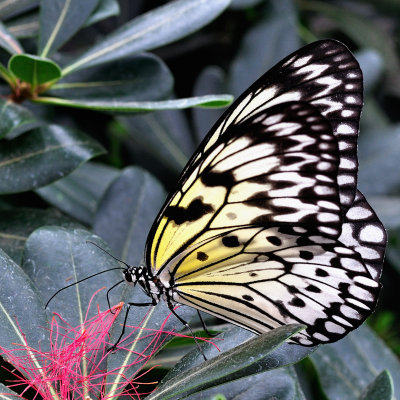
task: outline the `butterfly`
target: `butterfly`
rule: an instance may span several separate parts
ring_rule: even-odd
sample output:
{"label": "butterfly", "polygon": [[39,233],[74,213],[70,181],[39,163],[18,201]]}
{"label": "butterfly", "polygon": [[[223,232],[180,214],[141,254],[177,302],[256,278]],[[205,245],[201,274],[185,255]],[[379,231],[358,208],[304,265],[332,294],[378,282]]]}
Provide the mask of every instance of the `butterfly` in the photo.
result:
{"label": "butterfly", "polygon": [[386,230],[357,187],[357,139],[363,99],[362,72],[355,58],[342,43],[332,40],[322,40],[307,45],[285,58],[262,76],[242,94],[214,125],[180,175],[176,188],[166,200],[149,233],[145,250],[145,266],[126,267],[123,272],[124,281],[132,285],[139,284],[149,297],[149,305],[156,305],[163,297],[172,311],[176,303],[190,306],[260,334],[289,323],[301,323],[307,326],[290,340],[308,346],[336,341],[360,325],[374,310],[380,289],[380,278],[386,243]]}

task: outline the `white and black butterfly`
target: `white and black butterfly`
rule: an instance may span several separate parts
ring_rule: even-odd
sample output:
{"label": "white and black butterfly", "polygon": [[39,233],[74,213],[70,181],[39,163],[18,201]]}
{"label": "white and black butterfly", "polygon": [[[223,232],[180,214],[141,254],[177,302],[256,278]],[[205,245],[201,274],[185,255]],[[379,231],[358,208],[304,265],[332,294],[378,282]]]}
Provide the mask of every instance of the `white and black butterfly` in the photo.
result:
{"label": "white and black butterfly", "polygon": [[288,56],[260,78],[234,102],[210,131],[181,174],[176,189],[167,199],[148,236],[145,254],[145,266],[124,269],[124,280],[133,285],[139,283],[150,297],[149,304],[155,305],[163,297],[171,309],[175,303],[185,304],[214,315],[257,333],[262,333],[285,324],[302,323],[308,327],[291,339],[303,345],[311,345],[336,341],[361,324],[374,309],[380,289],[379,281],[386,242],[386,232],[375,214],[357,188],[357,140],[363,97],[362,73],[356,60],[344,45],[334,40],[323,40],[311,44]]}

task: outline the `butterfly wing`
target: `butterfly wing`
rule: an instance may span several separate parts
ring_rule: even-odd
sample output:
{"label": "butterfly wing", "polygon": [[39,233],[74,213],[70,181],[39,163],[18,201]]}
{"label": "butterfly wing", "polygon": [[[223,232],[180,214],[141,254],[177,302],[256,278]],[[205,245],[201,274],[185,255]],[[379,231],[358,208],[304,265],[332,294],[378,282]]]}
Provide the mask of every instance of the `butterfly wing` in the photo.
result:
{"label": "butterfly wing", "polygon": [[[295,339],[302,343],[311,344],[336,340],[361,323],[374,307],[379,289],[378,281],[386,237],[381,224],[360,194],[356,196],[357,155],[356,143],[362,100],[362,75],[357,63],[349,51],[340,43],[329,40],[314,43],[289,56],[258,80],[230,107],[203,142],[181,175],[177,189],[166,202],[151,230],[146,248],[146,264],[172,292],[175,301],[203,309],[255,332],[264,332],[274,327],[291,322],[307,323],[308,329]],[[371,238],[373,233],[378,234],[379,239]]]}
{"label": "butterfly wing", "polygon": [[[340,195],[339,206],[343,215],[352,203],[355,195],[357,167],[357,144],[358,126],[362,103],[362,74],[357,62],[344,45],[331,39],[313,43],[301,49],[284,59],[259,79],[235,101],[211,130],[189,162],[180,176],[176,191],[168,198],[151,228],[146,247],[146,265],[156,273],[186,247],[205,239],[207,235],[207,225],[215,212],[222,204],[227,193],[225,187],[201,182],[201,174],[220,152],[239,152],[248,147],[244,139],[228,146],[227,130],[249,119],[257,113],[268,112],[273,106],[293,101],[304,102],[313,106],[327,119],[337,142],[338,151],[336,155],[340,161],[335,179]],[[206,193],[207,200],[212,198],[212,202],[200,200],[202,193]]]}

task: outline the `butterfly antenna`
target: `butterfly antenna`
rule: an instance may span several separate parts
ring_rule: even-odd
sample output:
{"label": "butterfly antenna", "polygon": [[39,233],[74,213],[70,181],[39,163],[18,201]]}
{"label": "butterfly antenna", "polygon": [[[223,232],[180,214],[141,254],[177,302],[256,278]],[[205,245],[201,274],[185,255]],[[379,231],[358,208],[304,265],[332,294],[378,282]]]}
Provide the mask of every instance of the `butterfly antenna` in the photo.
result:
{"label": "butterfly antenna", "polygon": [[118,269],[120,270],[125,268],[121,267],[114,267],[116,268],[111,268],[94,274],[77,281],[62,288],[55,292],[47,302],[45,306],[45,310],[46,309],[51,300],[59,293],[64,290],[75,285],[93,277],[112,270],[116,270]]}
{"label": "butterfly antenna", "polygon": [[132,266],[119,259],[103,248],[101,247],[97,244],[96,243],[89,240],[87,240],[86,243],[89,243],[97,247],[108,255],[112,258],[126,266],[128,268],[130,268]]}

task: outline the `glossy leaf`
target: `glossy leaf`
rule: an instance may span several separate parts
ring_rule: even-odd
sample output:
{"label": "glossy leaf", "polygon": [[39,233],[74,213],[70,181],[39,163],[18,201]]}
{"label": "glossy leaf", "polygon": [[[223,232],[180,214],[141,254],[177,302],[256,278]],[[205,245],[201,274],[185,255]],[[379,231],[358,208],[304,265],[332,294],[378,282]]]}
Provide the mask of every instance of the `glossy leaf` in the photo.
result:
{"label": "glossy leaf", "polygon": [[135,159],[139,162],[143,163],[144,167],[152,171],[153,167],[174,173],[176,175],[180,173],[191,155],[195,149],[189,128],[182,111],[178,110],[168,110],[127,117],[119,117],[118,121],[120,121],[126,129],[127,133],[124,143],[128,150],[135,155]]}
{"label": "glossy leaf", "polygon": [[0,210],[0,246],[17,264],[21,263],[22,256],[25,243],[29,235],[36,229],[42,226],[47,225],[70,226],[75,224],[71,220],[51,209],[47,210],[28,208],[20,208],[16,209],[10,209]]}
{"label": "glossy leaf", "polygon": [[14,0],[10,1],[4,0],[0,2],[0,20],[4,20],[8,17],[14,14],[25,11],[29,8],[37,4],[37,0]]}
{"label": "glossy leaf", "polygon": [[165,63],[159,58],[150,54],[141,54],[112,62],[104,65],[96,66],[92,68],[74,73],[60,81],[51,88],[50,94],[56,96],[77,101],[92,100],[100,101],[104,103],[113,103],[125,101],[143,101],[165,99],[170,93],[173,86],[173,78],[171,73]]}
{"label": "glossy leaf", "polygon": [[292,2],[284,1],[274,2],[270,18],[260,23],[251,29],[245,36],[242,42],[238,53],[231,66],[229,77],[229,92],[237,96],[277,62],[296,49],[300,46],[297,30],[297,21],[294,6]]}
{"label": "glossy leaf", "polygon": [[160,183],[147,172],[139,168],[129,167],[124,170],[121,174],[109,187],[100,202],[94,223],[94,231],[100,236],[105,239],[112,249],[114,255],[133,265],[137,265],[143,262],[143,256],[147,235],[154,220],[165,199],[166,195]]}
{"label": "glossy leaf", "polygon": [[394,193],[400,186],[400,175],[392,172],[398,170],[398,150],[400,147],[400,125],[393,125],[383,131],[371,133],[365,136],[361,135],[359,142],[359,169],[358,182],[360,190],[364,193],[378,195]]}
{"label": "glossy leaf", "polygon": [[231,6],[229,6],[233,9],[241,9],[255,6],[262,2],[262,0],[232,0]]}
{"label": "glossy leaf", "polygon": [[[3,348],[12,349],[16,347],[16,343],[21,344],[25,344],[25,339],[28,344],[36,348],[42,345],[42,350],[45,350],[47,346],[47,332],[45,328],[47,324],[47,318],[40,297],[38,290],[33,284],[21,267],[14,263],[3,250],[0,249],[0,273],[3,282],[7,282],[7,284],[2,286],[0,293],[0,322],[1,326],[0,335],[0,344]],[[39,367],[39,363],[35,364]]]}
{"label": "glossy leaf", "polygon": [[0,391],[2,400],[14,400],[20,396],[15,392],[6,386],[1,383],[0,384]]}
{"label": "glossy leaf", "polygon": [[57,64],[48,59],[32,55],[24,54],[17,54],[12,57],[9,62],[9,69],[14,75],[16,77],[34,86],[57,80],[61,77],[61,71]]}
{"label": "glossy leaf", "polygon": [[[94,245],[86,242],[89,240],[97,244],[102,248],[107,249],[105,242],[95,235],[82,229],[77,229],[48,226],[34,231],[27,240],[24,253],[23,268],[35,283],[45,303],[60,289],[83,278],[101,271],[121,266],[116,261]],[[110,287],[120,279],[120,270],[112,270],[94,277],[65,290],[56,295],[48,305],[48,309],[56,311],[73,326],[77,326],[82,323],[87,310],[90,298],[99,289],[103,287]],[[96,296],[95,301],[102,311],[108,309],[105,289]],[[110,293],[112,306],[120,301],[120,290],[117,288]],[[97,312],[96,307],[92,307],[88,315],[92,316]]]}
{"label": "glossy leaf", "polygon": [[295,371],[293,367],[286,367],[272,370],[245,378],[240,379],[211,389],[206,390],[188,397],[187,400],[201,400],[205,399],[214,400],[220,399],[249,400],[263,400],[268,399],[291,400],[306,400],[301,388]]}
{"label": "glossy leaf", "polygon": [[0,193],[16,193],[34,189],[55,181],[68,174],[92,157],[102,154],[104,151],[100,144],[81,132],[56,125],[50,125],[21,135],[12,140],[3,142],[0,151]]}
{"label": "glossy leaf", "polygon": [[91,66],[124,57],[133,53],[141,52],[153,49],[168,44],[192,33],[204,26],[218,16],[229,4],[230,0],[215,0],[212,2],[205,0],[176,0],[142,15],[127,23],[111,34],[107,37],[103,38],[99,43],[91,48],[63,70],[63,74],[68,74],[75,70]]}
{"label": "glossy leaf", "polygon": [[391,400],[394,398],[393,387],[392,379],[390,374],[387,370],[383,370],[376,378],[366,389],[362,394],[358,400],[377,400],[375,399],[384,400]]}
{"label": "glossy leaf", "polygon": [[84,25],[86,27],[96,23],[110,17],[119,15],[120,11],[119,3],[115,0],[99,0],[98,4],[96,8],[86,21]]}
{"label": "glossy leaf", "polygon": [[119,175],[119,170],[105,165],[89,162],[84,164],[69,175],[49,185],[43,187],[36,190],[36,193],[49,203],[76,219],[88,225],[92,225],[94,218],[100,199],[111,182]]}
{"label": "glossy leaf", "polygon": [[311,357],[312,362],[315,364],[322,388],[328,398],[334,400],[353,400],[358,399],[364,392],[369,384],[374,381],[384,369],[388,369],[393,379],[396,394],[400,392],[400,362],[387,346],[368,328],[364,325],[338,342],[332,344],[321,346]]}
{"label": "glossy leaf", "polygon": [[6,24],[8,30],[14,37],[22,39],[25,38],[30,38],[38,35],[39,29],[39,12],[33,12],[26,15],[24,13],[21,17],[14,18]]}
{"label": "glossy leaf", "polygon": [[368,201],[376,213],[386,229],[394,229],[400,227],[400,196],[368,196]]}
{"label": "glossy leaf", "polygon": [[100,0],[87,0],[83,1],[79,0],[41,0],[40,15],[39,49],[39,53],[42,57],[46,57],[54,52],[69,39],[73,36],[86,21],[98,4]]}
{"label": "glossy leaf", "polygon": [[37,120],[35,116],[26,108],[9,101],[0,98],[0,139],[6,136],[10,137],[14,137],[24,132],[32,129],[39,126],[41,122]]}
{"label": "glossy leaf", "polygon": [[38,103],[57,105],[76,108],[89,109],[101,111],[106,111],[119,113],[126,112],[137,112],[174,109],[183,109],[193,107],[212,107],[224,107],[230,104],[232,100],[232,96],[228,95],[209,95],[205,96],[184,98],[174,100],[154,101],[119,101],[112,103],[108,101],[94,100],[65,99],[53,97],[39,97],[33,100]]}
{"label": "glossy leaf", "polygon": [[[195,84],[193,94],[196,96],[206,95],[208,93],[213,93],[217,94],[230,92],[227,86],[225,73],[220,67],[212,66],[204,69],[199,75]],[[224,110],[216,109],[208,109],[196,108],[192,110],[195,127],[195,131],[197,140],[198,145],[222,114]]]}
{"label": "glossy leaf", "polygon": [[18,54],[23,52],[23,50],[20,44],[16,38],[10,33],[4,25],[0,21],[0,47],[1,47],[11,54]]}
{"label": "glossy leaf", "polygon": [[265,362],[266,358],[280,345],[291,336],[303,328],[302,326],[293,324],[280,327],[272,331],[258,336],[199,365],[169,379],[166,377],[155,391],[148,398],[152,400],[161,399],[181,399],[191,394],[247,376],[255,374],[282,366],[277,362],[271,363]]}

